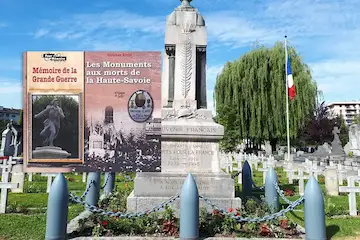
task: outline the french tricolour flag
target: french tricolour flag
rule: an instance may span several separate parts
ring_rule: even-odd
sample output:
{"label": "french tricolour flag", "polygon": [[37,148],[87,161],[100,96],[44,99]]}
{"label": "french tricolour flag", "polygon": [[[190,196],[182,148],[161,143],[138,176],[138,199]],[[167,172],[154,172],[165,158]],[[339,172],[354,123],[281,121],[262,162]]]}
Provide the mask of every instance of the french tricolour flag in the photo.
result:
{"label": "french tricolour flag", "polygon": [[295,86],[293,80],[292,71],[291,67],[290,56],[288,56],[287,63],[287,78],[288,92],[290,100],[293,100],[295,98],[296,94]]}

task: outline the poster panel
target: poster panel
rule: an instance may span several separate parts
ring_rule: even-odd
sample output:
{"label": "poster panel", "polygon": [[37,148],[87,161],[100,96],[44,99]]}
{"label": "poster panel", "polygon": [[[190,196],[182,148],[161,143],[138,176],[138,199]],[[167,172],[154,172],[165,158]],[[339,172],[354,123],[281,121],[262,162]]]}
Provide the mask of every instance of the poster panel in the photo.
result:
{"label": "poster panel", "polygon": [[84,80],[84,67],[83,63],[84,55],[82,52],[26,52],[24,55],[24,121],[24,159],[29,163],[47,163],[51,166],[55,166],[61,163],[78,163],[82,164],[84,162],[83,149],[84,144],[83,135],[83,102]]}
{"label": "poster panel", "polygon": [[[67,85],[66,89],[59,87],[55,79],[50,88],[40,88],[40,84],[35,85],[31,90],[27,90],[26,96],[28,108],[29,138],[32,133],[45,137],[47,123],[38,121],[45,113],[51,104],[41,99],[58,99],[66,119],[59,113],[60,125],[59,135],[55,137],[54,147],[60,147],[60,138],[61,128],[66,134],[68,141],[64,141],[62,149],[72,141],[72,154],[52,162],[41,160],[34,161],[34,151],[28,153],[27,171],[36,172],[68,172],[72,171],[81,172],[101,171],[110,172],[153,172],[160,171],[161,161],[161,145],[160,141],[161,123],[161,52],[82,52],[82,58],[78,62],[82,68],[81,84]],[[26,78],[28,84],[32,80],[34,73],[30,76],[28,68],[35,68],[27,63]],[[31,149],[37,149],[42,150],[40,140],[36,138],[36,144],[32,141]],[[74,151],[76,145],[75,140],[82,138],[77,142],[81,147],[78,152]],[[77,161],[70,161],[71,157],[79,156]],[[74,85],[79,87],[80,91],[75,91]],[[62,78],[71,77],[61,73]],[[77,106],[74,102],[78,102]]]}

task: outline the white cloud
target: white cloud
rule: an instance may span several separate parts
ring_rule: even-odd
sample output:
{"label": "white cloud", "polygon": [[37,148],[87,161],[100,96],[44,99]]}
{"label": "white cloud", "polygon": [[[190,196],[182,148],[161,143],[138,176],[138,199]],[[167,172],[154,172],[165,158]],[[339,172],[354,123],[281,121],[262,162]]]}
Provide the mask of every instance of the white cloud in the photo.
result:
{"label": "white cloud", "polygon": [[216,41],[224,44],[228,46],[237,47],[249,46],[251,44],[255,41],[259,41],[259,43],[267,43],[276,41],[278,38],[277,32],[274,30],[265,28],[256,23],[250,20],[240,16],[238,12],[232,11],[224,11],[222,12],[217,12],[211,13],[206,16],[206,23],[207,23],[210,40]]}
{"label": "white cloud", "polygon": [[102,37],[102,41],[106,42],[108,37],[114,35],[114,32],[119,32],[121,29],[122,38],[126,38],[130,42],[136,42],[136,38],[135,33],[161,35],[163,31],[165,22],[164,21],[164,17],[160,17],[144,16],[123,10],[110,10],[112,11],[107,11],[90,14],[76,14],[67,18],[64,20],[56,20],[46,23],[45,26],[34,33],[34,37],[41,37],[45,36],[54,38],[60,40],[70,40],[84,38],[88,39],[91,38],[97,38]]}
{"label": "white cloud", "polygon": [[[12,94],[21,93],[22,91],[22,87],[21,83],[18,82],[20,81],[13,79],[15,80],[9,79],[11,80],[2,80],[0,77],[0,83],[1,87],[0,88],[0,94],[5,94],[5,93]],[[1,95],[1,97],[0,99],[3,99],[3,95]]]}
{"label": "white cloud", "polygon": [[[256,41],[261,44],[271,45],[276,41],[282,40],[284,35],[288,34],[290,44],[294,46],[307,61],[311,61],[310,65],[313,70],[313,75],[326,99],[344,100],[349,96],[355,95],[359,85],[359,66],[360,51],[358,45],[360,38],[360,1],[356,0],[281,0],[245,2],[238,3],[233,1],[224,3],[219,0],[200,2],[194,1],[193,5],[201,11],[205,10],[204,17],[208,28],[209,40],[209,51],[216,51],[217,54],[229,49],[249,47]],[[46,37],[61,41],[73,40],[83,48],[94,50],[145,50],[163,47],[163,36],[165,25],[165,15],[159,16],[147,16],[123,10],[112,10],[85,14],[75,14],[62,19],[49,21],[40,27],[33,35],[38,38]],[[212,61],[216,64],[207,68],[208,91],[213,91],[217,74],[221,71],[223,64]],[[161,5],[159,1],[165,0],[155,0],[154,7]],[[208,97],[210,107],[212,92]],[[173,4],[166,1],[168,7]],[[169,8],[168,15],[173,10]],[[221,58],[227,58],[224,53]]]}
{"label": "white cloud", "polygon": [[313,77],[318,83],[319,88],[323,93],[326,100],[331,101],[351,100],[355,100],[359,98],[358,92],[360,80],[360,60],[344,60],[332,59],[310,64],[309,65],[311,68],[313,73]]}
{"label": "white cloud", "polygon": [[50,31],[47,29],[40,29],[38,30],[34,33],[34,37],[37,38],[43,37],[47,35],[47,33],[48,35]]}
{"label": "white cloud", "polygon": [[23,103],[22,92],[23,89],[21,84],[18,80],[12,79],[5,79],[0,77],[0,106],[17,108],[22,108]]}

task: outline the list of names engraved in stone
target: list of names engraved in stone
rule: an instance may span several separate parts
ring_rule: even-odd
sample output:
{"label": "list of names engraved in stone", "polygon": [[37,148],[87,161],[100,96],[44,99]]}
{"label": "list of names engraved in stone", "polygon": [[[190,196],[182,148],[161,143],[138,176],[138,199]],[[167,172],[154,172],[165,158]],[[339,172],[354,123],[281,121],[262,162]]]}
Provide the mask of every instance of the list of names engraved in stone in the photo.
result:
{"label": "list of names engraved in stone", "polygon": [[[172,180],[165,179],[161,180],[154,180],[154,182],[158,187],[159,185],[160,190],[172,190],[181,191],[182,186],[184,181],[182,180]],[[209,191],[211,188],[211,182],[207,181],[198,181],[197,184],[198,190],[203,192],[205,191]]]}
{"label": "list of names engraved in stone", "polygon": [[165,161],[162,162],[169,166],[173,167],[177,167],[177,166],[181,167],[194,168],[205,167],[201,164],[202,159],[209,161],[211,161],[209,157],[215,154],[212,148],[211,143],[201,142],[163,142],[162,147],[162,157]]}

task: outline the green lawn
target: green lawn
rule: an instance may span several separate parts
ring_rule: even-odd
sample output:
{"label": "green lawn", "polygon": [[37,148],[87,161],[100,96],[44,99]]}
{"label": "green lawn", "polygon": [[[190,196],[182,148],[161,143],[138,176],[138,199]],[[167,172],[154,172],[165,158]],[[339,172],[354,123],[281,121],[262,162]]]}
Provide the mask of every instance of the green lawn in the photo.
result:
{"label": "green lawn", "polygon": [[[0,215],[0,239],[27,240],[36,240],[44,239],[46,222],[46,210],[47,202],[46,185],[47,177],[41,177],[35,174],[32,182],[25,182],[24,190],[28,193],[17,194],[9,193],[9,198],[8,202],[9,210],[16,213],[9,213]],[[348,200],[347,195],[336,197],[332,197],[324,195],[326,212],[329,216],[326,217],[327,233],[328,237],[332,239],[340,239],[346,237],[351,237],[360,236],[360,218],[355,217],[351,218],[348,216]],[[70,191],[75,192],[80,196],[85,188],[85,184],[81,180],[82,177],[80,173],[78,176],[70,175],[74,180],[68,184]],[[293,212],[287,214],[288,218],[304,227],[304,219],[303,204]],[[279,177],[281,189],[293,189],[297,194],[298,190],[297,185],[287,185],[286,174],[280,169],[276,169]],[[80,205],[71,204],[69,207],[69,220],[77,216],[84,208]],[[257,186],[262,186],[262,173],[255,171],[253,174],[254,180]],[[116,186],[119,188],[125,187],[125,183],[121,182],[124,178],[117,176]],[[296,195],[288,198],[291,200],[296,200],[299,196]],[[358,210],[360,207],[360,198],[358,195],[357,200]],[[331,215],[346,215],[342,217],[329,217]],[[129,188],[133,188],[133,183],[126,183]],[[286,207],[285,203],[281,201],[282,206]],[[321,184],[322,189],[324,189],[324,184]]]}
{"label": "green lawn", "polygon": [[[47,177],[42,177],[38,174],[33,176],[33,182],[25,181],[24,190],[26,192],[30,191],[32,193],[9,193],[8,204],[9,210],[17,212],[17,213],[0,214],[0,240],[8,239],[11,240],[43,240],[45,235],[46,221],[46,211],[48,194],[46,192]],[[78,194],[81,195],[87,185],[81,181],[82,177],[80,173],[78,176],[66,174],[75,180],[68,183],[69,190]],[[83,206],[78,204],[70,204],[69,207],[68,219],[71,220],[84,210]],[[123,188],[126,183],[120,182],[124,178],[117,177],[116,187]],[[133,183],[127,183],[129,188],[133,188]],[[36,193],[37,190],[40,193]]]}

